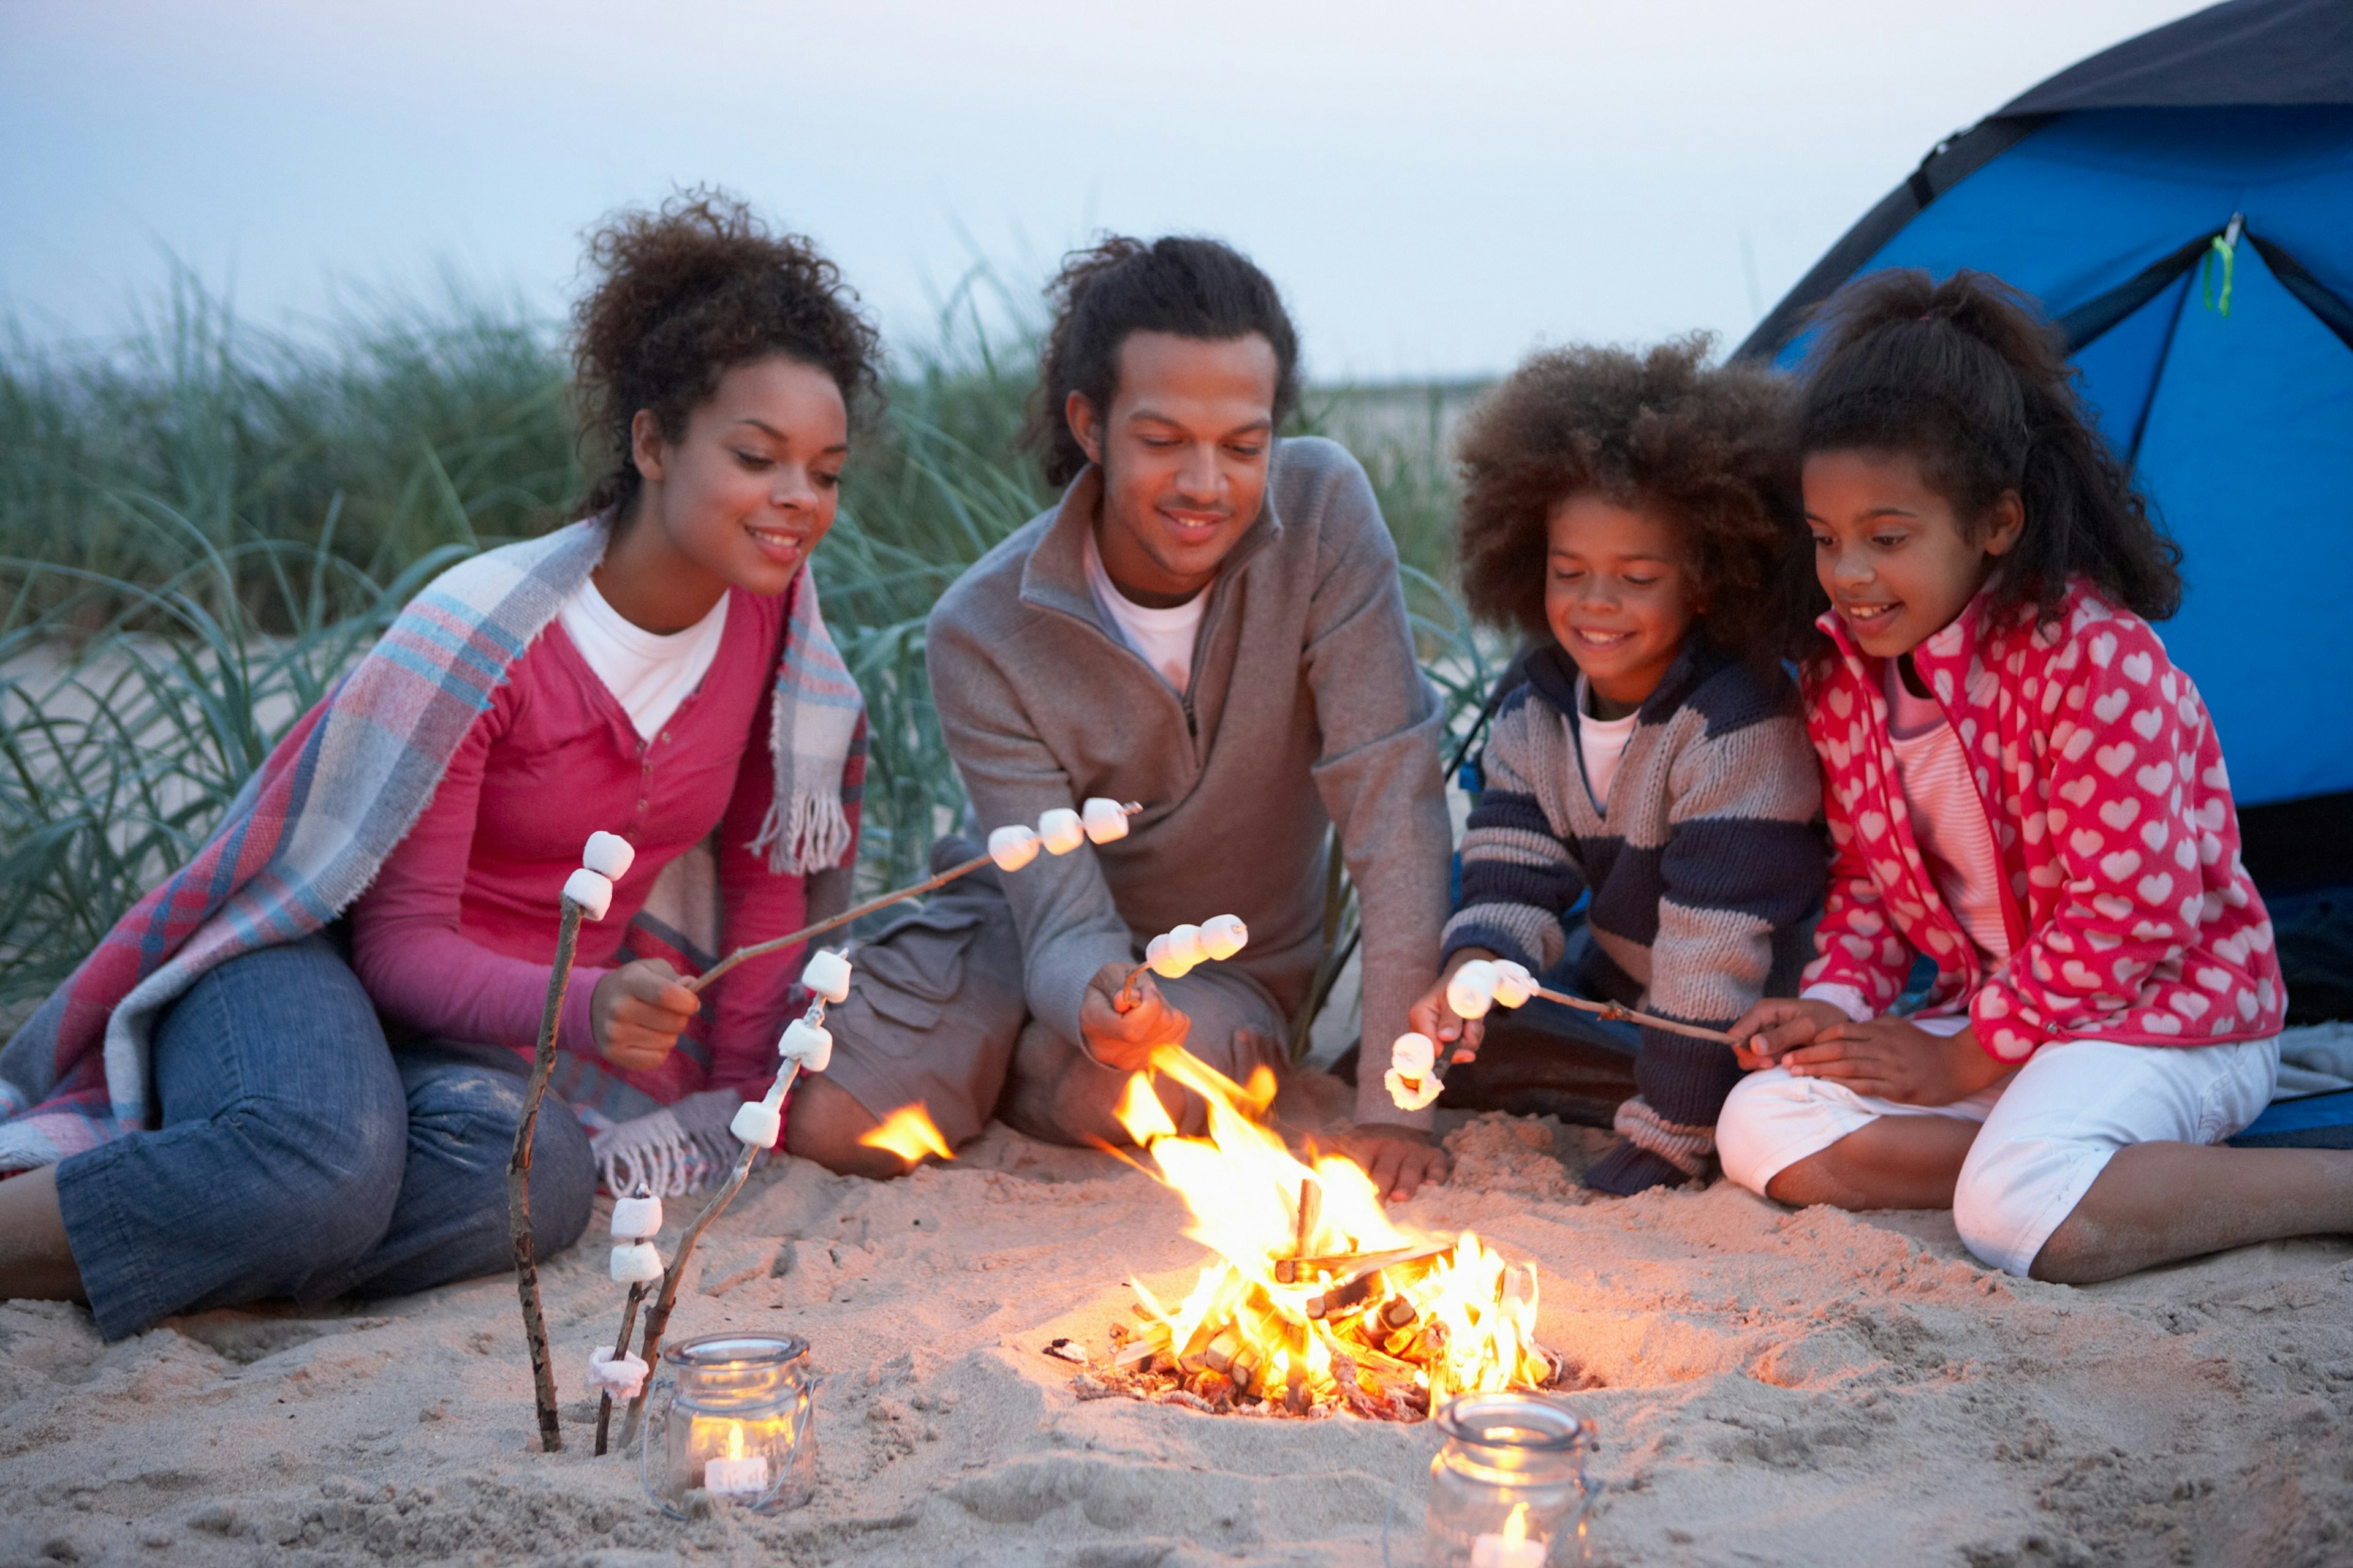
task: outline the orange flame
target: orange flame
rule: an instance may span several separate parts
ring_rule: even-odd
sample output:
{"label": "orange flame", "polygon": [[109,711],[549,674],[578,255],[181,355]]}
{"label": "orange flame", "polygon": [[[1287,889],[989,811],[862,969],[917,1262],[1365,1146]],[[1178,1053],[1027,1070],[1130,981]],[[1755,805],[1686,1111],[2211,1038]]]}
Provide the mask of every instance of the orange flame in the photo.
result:
{"label": "orange flame", "polygon": [[[1542,1385],[1552,1369],[1535,1340],[1537,1294],[1534,1266],[1515,1268],[1466,1231],[1450,1246],[1419,1242],[1390,1224],[1373,1183],[1353,1161],[1333,1154],[1303,1163],[1261,1120],[1274,1097],[1273,1077],[1262,1068],[1240,1086],[1176,1047],[1155,1050],[1150,1069],[1198,1095],[1207,1106],[1208,1136],[1182,1137],[1144,1073],[1132,1078],[1115,1115],[1188,1206],[1187,1234],[1218,1253],[1184,1300],[1170,1310],[1133,1281],[1146,1323],[1165,1334],[1167,1358],[1187,1372],[1213,1370],[1266,1398],[1285,1391],[1319,1402],[1338,1393],[1333,1358],[1345,1354],[1376,1386],[1424,1389],[1433,1404],[1455,1393]],[[1399,1255],[1357,1280],[1375,1257]]]}
{"label": "orange flame", "polygon": [[928,1154],[943,1160],[953,1160],[953,1152],[921,1102],[913,1102],[894,1110],[875,1127],[858,1138],[859,1144],[891,1152],[912,1166]]}

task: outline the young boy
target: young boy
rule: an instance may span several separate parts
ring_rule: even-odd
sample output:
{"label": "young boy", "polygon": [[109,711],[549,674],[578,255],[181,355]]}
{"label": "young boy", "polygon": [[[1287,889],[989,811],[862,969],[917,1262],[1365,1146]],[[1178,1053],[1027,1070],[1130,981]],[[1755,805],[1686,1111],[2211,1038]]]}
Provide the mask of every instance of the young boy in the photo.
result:
{"label": "young boy", "polygon": [[[1791,684],[1778,664],[1799,620],[1788,540],[1796,515],[1794,475],[1783,446],[1778,390],[1762,376],[1704,366],[1704,341],[1690,339],[1638,354],[1598,348],[1548,352],[1530,359],[1470,416],[1461,447],[1467,486],[1459,528],[1464,589],[1474,614],[1543,640],[1497,714],[1484,756],[1485,780],[1463,844],[1461,890],[1442,939],[1445,974],[1412,1010],[1412,1024],[1462,1062],[1477,1051],[1481,1027],[1446,1008],[1444,978],[1472,958],[1511,958],[1565,988],[1695,1025],[1727,1026],[1762,995],[1799,922],[1819,902],[1825,879],[1818,773]],[[1646,1028],[1634,1063],[1638,1093],[1616,1112],[1621,1142],[1586,1173],[1588,1186],[1623,1195],[1705,1173],[1717,1113],[1740,1072],[1730,1047]],[[1586,941],[1572,944],[1568,921],[1586,896]]]}

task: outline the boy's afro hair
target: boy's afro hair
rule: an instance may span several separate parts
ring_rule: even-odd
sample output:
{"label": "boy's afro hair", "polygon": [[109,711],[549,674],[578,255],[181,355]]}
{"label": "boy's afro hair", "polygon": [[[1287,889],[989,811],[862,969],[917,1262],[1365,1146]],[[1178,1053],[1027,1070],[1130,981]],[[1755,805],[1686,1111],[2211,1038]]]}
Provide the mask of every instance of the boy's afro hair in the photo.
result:
{"label": "boy's afro hair", "polygon": [[1703,625],[1717,647],[1765,667],[1796,651],[1807,620],[1811,576],[1799,545],[1805,535],[1784,384],[1762,372],[1705,365],[1711,337],[1696,333],[1637,353],[1617,348],[1570,347],[1535,353],[1470,413],[1457,444],[1464,488],[1457,529],[1462,587],[1472,613],[1489,623],[1549,640],[1545,607],[1549,518],[1556,504],[1577,492],[1593,491],[1616,503],[1662,513],[1674,526]]}

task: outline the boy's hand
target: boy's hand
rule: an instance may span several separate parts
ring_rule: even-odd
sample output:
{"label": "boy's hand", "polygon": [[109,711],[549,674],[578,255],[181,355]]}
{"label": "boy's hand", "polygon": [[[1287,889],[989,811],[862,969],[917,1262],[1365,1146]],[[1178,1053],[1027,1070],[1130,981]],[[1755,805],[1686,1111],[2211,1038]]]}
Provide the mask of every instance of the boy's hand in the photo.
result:
{"label": "boy's hand", "polygon": [[1145,1070],[1153,1049],[1162,1045],[1183,1046],[1189,1033],[1189,1017],[1165,999],[1148,971],[1138,978],[1129,998],[1133,1005],[1122,1012],[1120,992],[1133,966],[1115,961],[1102,967],[1091,981],[1082,997],[1080,1024],[1084,1049],[1098,1064],[1123,1071]]}
{"label": "boy's hand", "polygon": [[1832,1004],[1818,1000],[1765,998],[1755,1004],[1732,1027],[1736,1060],[1744,1069],[1754,1070],[1777,1065],[1785,1051],[1814,1040],[1824,1030],[1852,1022],[1845,1012]]}
{"label": "boy's hand", "polygon": [[675,1047],[680,1033],[701,1008],[700,996],[679,983],[680,977],[670,963],[659,959],[632,961],[608,973],[598,980],[591,997],[592,1037],[598,1051],[616,1066],[631,1071],[658,1068]]}
{"label": "boy's hand", "polygon": [[1475,1058],[1483,1037],[1483,1020],[1462,1019],[1447,1005],[1446,993],[1449,981],[1460,967],[1476,959],[1493,960],[1494,955],[1483,950],[1464,947],[1452,953],[1432,987],[1409,1009],[1409,1027],[1429,1037],[1437,1047],[1440,1060],[1463,1064]]}
{"label": "boy's hand", "polygon": [[1338,1139],[1340,1152],[1363,1167],[1385,1203],[1409,1200],[1421,1185],[1444,1184],[1450,1173],[1450,1163],[1444,1150],[1421,1130],[1387,1123],[1365,1123]]}
{"label": "boy's hand", "polygon": [[1968,1028],[1950,1037],[1935,1036],[1901,1018],[1883,1017],[1858,1024],[1847,1019],[1820,1032],[1812,1043],[1788,1050],[1780,1060],[1791,1075],[1837,1081],[1857,1093],[1905,1104],[1938,1106],[1963,1100],[1995,1083],[2012,1070],[1985,1053]]}

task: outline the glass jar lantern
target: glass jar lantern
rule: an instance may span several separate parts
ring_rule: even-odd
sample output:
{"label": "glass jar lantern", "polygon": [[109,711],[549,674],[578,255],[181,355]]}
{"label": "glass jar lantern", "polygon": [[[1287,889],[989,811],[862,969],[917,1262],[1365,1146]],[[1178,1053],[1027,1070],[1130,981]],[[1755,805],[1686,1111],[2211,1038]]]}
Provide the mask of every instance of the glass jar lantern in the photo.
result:
{"label": "glass jar lantern", "polygon": [[1447,1440],[1431,1463],[1425,1530],[1426,1559],[1430,1568],[1553,1568],[1588,1563],[1588,1526],[1592,1495],[1599,1488],[1585,1476],[1585,1458],[1595,1447],[1595,1425],[1542,1396],[1516,1392],[1461,1395],[1447,1403],[1434,1418]]}
{"label": "glass jar lantern", "polygon": [[811,1430],[814,1384],[807,1342],[797,1336],[722,1334],[664,1346],[661,1369],[649,1398],[649,1423],[640,1452],[641,1476],[649,1498],[672,1518],[685,1518],[688,1493],[700,1490],[718,1501],[765,1513],[805,1504],[814,1494],[818,1445]]}

